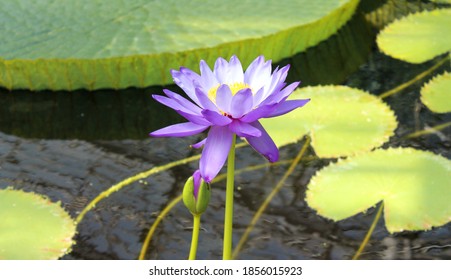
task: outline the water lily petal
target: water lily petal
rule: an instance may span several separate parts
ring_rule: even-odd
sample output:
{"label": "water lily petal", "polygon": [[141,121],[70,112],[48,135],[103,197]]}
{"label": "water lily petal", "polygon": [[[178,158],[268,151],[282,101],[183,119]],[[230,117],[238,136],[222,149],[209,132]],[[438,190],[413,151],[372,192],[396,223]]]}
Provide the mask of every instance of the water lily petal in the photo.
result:
{"label": "water lily petal", "polygon": [[273,104],[272,104],[260,106],[250,112],[239,119],[243,122],[250,123],[251,123],[258,120],[258,119],[263,118],[272,113],[274,110],[278,105],[277,103]]}
{"label": "water lily petal", "polygon": [[197,98],[195,92],[194,80],[198,80],[199,79],[199,75],[190,70],[186,68],[181,67],[179,71],[175,70],[171,70],[171,74],[175,83],[181,88],[182,88],[187,95],[196,103],[199,105],[198,99]]}
{"label": "water lily petal", "polygon": [[152,95],[153,98],[160,103],[168,107],[177,111],[182,111],[187,113],[191,113],[193,112],[187,109],[183,106],[174,100],[170,98],[160,95]]}
{"label": "water lily petal", "polygon": [[192,148],[198,149],[204,146],[207,139],[206,137],[205,139],[204,139],[197,143],[190,145]]}
{"label": "water lily petal", "polygon": [[213,111],[219,111],[219,109],[217,107],[209,98],[200,88],[196,88],[196,95],[199,101],[200,105],[203,109],[207,109]]}
{"label": "water lily petal", "polygon": [[231,83],[242,82],[244,81],[244,77],[243,70],[241,63],[238,58],[234,55],[231,58],[228,66],[229,68],[227,83]]}
{"label": "water lily petal", "polygon": [[214,179],[219,172],[223,166],[230,150],[232,142],[233,133],[226,127],[213,126],[210,130],[208,134],[207,140],[201,157],[199,165],[201,174],[205,181],[209,183]]}
{"label": "water lily petal", "polygon": [[308,103],[311,99],[301,99],[299,100],[289,100],[279,104],[275,110],[270,114],[265,117],[270,118],[282,115],[287,113],[295,109],[303,106]]}
{"label": "water lily petal", "polygon": [[224,85],[219,86],[216,93],[216,105],[224,112],[230,112],[232,97],[232,93],[229,87],[229,86],[224,84]]}
{"label": "water lily petal", "polygon": [[278,103],[282,101],[288,97],[298,86],[301,83],[299,82],[295,82],[287,86],[281,90],[274,93],[266,98],[261,104],[262,105],[267,104]]}
{"label": "water lily petal", "polygon": [[201,177],[200,170],[196,170],[193,174],[193,178],[194,188],[193,193],[196,200],[197,200],[199,191],[199,186],[200,188],[202,178]]}
{"label": "water lily petal", "polygon": [[260,137],[262,133],[261,132],[260,130],[251,125],[247,123],[236,120],[229,125],[230,130],[236,134],[240,137]]}
{"label": "water lily petal", "polygon": [[153,132],[149,134],[150,136],[157,137],[181,137],[194,135],[199,133],[207,129],[208,127],[209,126],[205,126],[196,124],[189,122],[185,122],[187,123],[181,123],[169,126],[166,127]]}
{"label": "water lily petal", "polygon": [[271,59],[265,62],[263,56],[259,56],[250,64],[244,74],[244,83],[250,85],[253,90],[257,91],[262,88],[265,84],[270,78],[271,74]]}
{"label": "water lily petal", "polygon": [[219,83],[215,76],[210,68],[204,60],[200,60],[200,67],[201,79],[200,83],[204,90],[207,91],[211,89],[213,87],[217,86]]}
{"label": "water lily petal", "polygon": [[229,113],[231,114],[233,118],[239,118],[250,111],[252,109],[253,103],[253,97],[251,89],[247,88],[239,91],[233,96],[230,111]]}
{"label": "water lily petal", "polygon": [[221,57],[217,59],[214,66],[214,70],[213,72],[216,78],[219,82],[221,84],[226,84],[228,80],[229,71],[229,67],[228,62],[223,58]]}
{"label": "water lily petal", "polygon": [[253,95],[253,101],[254,107],[259,106],[264,100],[263,98],[265,93],[265,89],[266,88],[262,87]]}
{"label": "water lily petal", "polygon": [[207,120],[213,124],[219,126],[224,126],[229,124],[233,121],[231,119],[215,111],[208,110],[204,110],[203,109],[202,114],[205,118]]}
{"label": "water lily petal", "polygon": [[285,86],[284,82],[288,72],[290,65],[287,65],[280,69],[280,71],[277,67],[276,69],[271,76],[271,79],[268,80],[264,87],[265,91],[263,97],[264,100],[276,92],[280,90]]}
{"label": "water lily petal", "polygon": [[200,115],[191,114],[181,111],[177,111],[179,110],[175,111],[180,114],[180,115],[184,117],[189,121],[193,123],[205,126],[209,126],[213,124],[207,120],[202,114]]}
{"label": "water lily petal", "polygon": [[163,89],[163,92],[170,98],[174,100],[187,109],[197,114],[201,114],[201,108],[196,105],[180,95],[176,93],[166,89]]}
{"label": "water lily petal", "polygon": [[255,122],[251,124],[262,132],[260,137],[247,137],[246,139],[251,146],[258,152],[261,154],[271,162],[275,162],[278,160],[279,156],[279,152],[277,147],[274,142],[263,127],[259,122]]}

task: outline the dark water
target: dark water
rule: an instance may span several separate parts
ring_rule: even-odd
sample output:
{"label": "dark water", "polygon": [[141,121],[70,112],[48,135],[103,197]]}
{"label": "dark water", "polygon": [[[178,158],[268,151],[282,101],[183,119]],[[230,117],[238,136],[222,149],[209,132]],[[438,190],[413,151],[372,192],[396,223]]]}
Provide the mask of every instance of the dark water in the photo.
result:
{"label": "dark water", "polygon": [[[64,208],[74,217],[98,194],[121,180],[145,170],[196,154],[189,146],[201,137],[159,139],[147,138],[147,132],[180,121],[179,117],[150,98],[150,93],[161,93],[161,87],[145,89],[130,89],[122,91],[72,92],[0,92],[0,188],[11,186],[48,195],[54,201],[61,200]],[[258,223],[240,255],[239,259],[350,259],[357,249],[374,217],[374,209],[337,223],[333,223],[316,215],[304,202],[305,188],[312,175],[330,161],[314,158],[314,150],[309,150],[305,160],[301,162],[272,202]],[[126,187],[99,203],[78,226],[77,243],[64,259],[136,259],[148,230],[158,214],[171,200],[179,195],[185,180],[198,165],[194,161],[147,178]],[[301,79],[304,85],[340,83],[366,90],[378,95],[410,79],[433,65],[437,60],[419,65],[414,65],[397,61],[379,53],[374,42],[375,29],[364,20],[363,9],[340,32],[318,46],[276,64],[290,63],[294,66],[289,79]],[[403,136],[414,131],[451,121],[451,114],[433,114],[419,102],[419,91],[424,80],[385,100],[395,112],[400,123],[395,135],[386,146],[404,146],[427,149],[451,159],[451,127],[438,133],[407,140]],[[451,224],[425,232],[411,232],[389,235],[381,219],[361,259],[451,259]],[[238,175],[236,179],[234,242],[236,244],[259,206],[287,169],[286,164]],[[146,257],[150,259],[186,259],[191,239],[191,214],[179,203],[159,226]],[[214,185],[210,207],[203,216],[198,259],[220,259],[222,255],[222,242],[224,195],[224,181]],[[247,146],[237,152],[237,168],[265,163],[264,159]],[[297,155],[302,143],[281,148],[281,159],[289,159]],[[405,5],[394,6],[393,11],[425,8],[409,1]],[[434,73],[440,73],[449,68],[449,63]]]}

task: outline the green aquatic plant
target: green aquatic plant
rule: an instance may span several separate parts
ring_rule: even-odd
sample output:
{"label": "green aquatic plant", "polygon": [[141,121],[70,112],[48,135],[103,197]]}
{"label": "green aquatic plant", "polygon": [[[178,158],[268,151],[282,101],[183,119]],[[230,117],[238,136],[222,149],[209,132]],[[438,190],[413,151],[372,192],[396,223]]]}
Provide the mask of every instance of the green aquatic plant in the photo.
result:
{"label": "green aquatic plant", "polygon": [[451,26],[451,9],[437,9],[439,10],[425,11],[409,15],[393,22],[384,28],[377,37],[377,43],[382,52],[395,58],[412,63],[422,63],[451,50],[451,32],[449,32],[449,26]]}
{"label": "green aquatic plant", "polygon": [[383,144],[392,136],[397,126],[395,115],[387,105],[375,96],[360,90],[344,86],[318,86],[314,87],[305,87],[297,90],[289,97],[294,99],[299,97],[310,98],[312,106],[307,106],[290,114],[272,119],[263,119],[262,123],[273,138],[278,147],[295,142],[300,139],[303,135],[310,134],[313,148],[319,157],[328,158],[347,156],[362,152],[368,151]]}
{"label": "green aquatic plant", "polygon": [[188,210],[190,211],[193,216],[193,227],[191,245],[189,256],[189,260],[195,260],[196,258],[198,243],[200,227],[200,222],[201,216],[206,210],[208,206],[210,199],[211,194],[210,185],[205,182],[202,178],[199,170],[196,170],[191,177],[189,177],[184,186],[183,193],[183,201]]}
{"label": "green aquatic plant", "polygon": [[0,7],[0,38],[0,86],[10,89],[53,90],[72,90],[82,88],[88,89],[138,87],[167,84],[172,80],[167,70],[182,65],[193,69],[201,58],[211,63],[219,56],[238,55],[247,66],[256,56],[263,54],[277,61],[315,45],[337,31],[354,13],[359,0],[290,0],[283,3],[272,1],[242,1],[238,0],[226,1],[217,0],[207,1],[182,1],[178,0],[160,1],[136,0],[131,2],[123,0],[110,0],[107,5],[101,0],[58,1],[46,0],[11,1]]}
{"label": "green aquatic plant", "polygon": [[308,189],[306,193],[306,200],[309,206],[316,210],[319,215],[337,221],[345,219],[365,211],[383,200],[385,224],[389,232],[426,230],[443,225],[451,221],[451,166],[451,161],[441,156],[425,151],[416,150],[412,148],[392,148],[388,149],[380,149],[333,163],[317,172],[308,184]]}
{"label": "green aquatic plant", "polygon": [[451,4],[451,0],[430,0],[431,2],[442,3],[447,3]]}
{"label": "green aquatic plant", "polygon": [[68,253],[74,242],[72,239],[75,234],[75,224],[71,217],[64,210],[59,203],[54,203],[44,196],[34,193],[7,188],[0,191],[0,259],[20,259],[24,260],[37,259],[56,259]]}
{"label": "green aquatic plant", "polygon": [[426,84],[422,87],[421,92],[421,101],[432,111],[438,113],[446,113],[451,112],[451,72],[445,72],[445,73],[438,75],[432,79]]}
{"label": "green aquatic plant", "polygon": [[171,71],[174,81],[189,96],[189,100],[169,90],[163,90],[166,96],[158,95],[152,97],[162,104],[173,109],[188,121],[172,125],[150,133],[151,137],[184,137],[194,135],[209,129],[207,138],[191,146],[197,148],[204,147],[199,163],[199,176],[209,184],[218,174],[227,160],[227,181],[225,207],[224,232],[224,244],[223,259],[228,260],[232,258],[232,243],[235,155],[236,138],[240,137],[245,139],[255,150],[271,162],[276,162],[279,158],[279,151],[271,137],[260,123],[261,119],[279,117],[303,106],[308,103],[310,99],[286,100],[301,82],[294,82],[288,85],[285,81],[289,70],[289,65],[272,71],[271,61],[266,61],[263,56],[257,57],[244,72],[241,62],[235,55],[228,61],[221,57],[215,61],[213,72],[204,60],[200,60],[200,75],[185,67],[180,67],[180,71]]}

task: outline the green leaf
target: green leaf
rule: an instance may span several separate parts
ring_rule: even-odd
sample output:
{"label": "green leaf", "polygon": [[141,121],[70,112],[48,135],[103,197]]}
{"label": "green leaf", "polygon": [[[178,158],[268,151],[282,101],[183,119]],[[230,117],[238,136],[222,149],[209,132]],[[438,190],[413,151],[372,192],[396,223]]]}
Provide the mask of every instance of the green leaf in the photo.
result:
{"label": "green leaf", "polygon": [[440,226],[451,221],[451,161],[433,153],[407,148],[398,148],[385,150],[380,149],[373,152],[363,154],[334,163],[317,172],[308,185],[306,199],[310,207],[316,210],[318,214],[336,221],[348,218],[373,206],[380,201],[384,200],[384,211],[386,226],[390,233],[408,230],[425,230],[435,226]]}
{"label": "green leaf", "polygon": [[195,70],[202,58],[211,64],[219,55],[228,58],[235,53],[246,66],[260,54],[277,61],[315,45],[337,31],[354,13],[359,0],[289,0],[282,3],[275,1],[246,1],[236,0],[186,1],[111,0],[107,3],[102,0],[57,1],[49,0],[12,0],[0,5],[0,81],[0,85],[10,89],[28,88],[34,90],[47,89],[60,90],[112,88],[118,89],[133,86],[142,87],[172,83],[169,69],[184,66]]}
{"label": "green leaf", "polygon": [[421,92],[421,101],[432,111],[439,113],[446,113],[451,112],[451,75],[450,71],[435,77],[422,87]]}
{"label": "green leaf", "polygon": [[422,63],[451,50],[451,32],[448,31],[451,24],[451,9],[438,9],[440,10],[426,11],[410,15],[394,22],[390,24],[378,35],[377,40],[378,46],[384,53],[393,57],[399,59],[412,63]]}
{"label": "green leaf", "polygon": [[289,99],[300,99],[311,98],[310,102],[306,105],[287,114],[279,117],[261,120],[263,125],[278,147],[295,142],[305,134],[310,133],[316,154],[320,157],[335,157],[346,156],[372,149],[381,145],[388,140],[393,133],[397,125],[396,119],[389,107],[378,98],[363,91],[343,86],[320,86],[316,87],[305,87],[295,91]]}
{"label": "green leaf", "polygon": [[0,191],[0,259],[56,259],[67,253],[73,243],[72,238],[75,234],[75,223],[70,217],[61,207],[59,203],[53,203],[43,196],[33,193],[28,193],[21,191],[8,188]]}
{"label": "green leaf", "polygon": [[442,3],[450,3],[451,5],[451,0],[430,0],[431,2]]}

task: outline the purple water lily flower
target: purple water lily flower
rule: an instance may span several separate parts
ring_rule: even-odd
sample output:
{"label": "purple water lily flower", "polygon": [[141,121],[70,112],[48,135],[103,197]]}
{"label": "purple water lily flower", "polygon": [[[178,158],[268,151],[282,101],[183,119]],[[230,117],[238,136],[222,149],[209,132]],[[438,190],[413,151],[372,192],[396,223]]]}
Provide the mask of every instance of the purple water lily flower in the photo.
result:
{"label": "purple water lily flower", "polygon": [[244,137],[255,150],[264,156],[271,162],[277,161],[279,156],[278,148],[258,120],[262,118],[269,118],[282,115],[306,104],[311,99],[291,100],[286,100],[291,93],[296,89],[300,82],[295,82],[286,86],[285,80],[289,69],[288,65],[271,73],[271,60],[265,61],[264,56],[259,56],[252,62],[244,73],[241,63],[236,56],[232,56],[229,62],[222,58],[216,60],[213,72],[204,60],[200,61],[200,75],[187,68],[181,67],[179,71],[171,70],[174,81],[189,97],[191,101],[167,89],[163,90],[167,97],[159,95],[152,95],[155,100],[175,110],[189,121],[188,122],[172,125],[150,133],[154,137],[179,137],[195,135],[210,128],[207,138],[192,146],[198,148],[205,145],[199,164],[200,172],[205,181],[210,182],[217,175],[224,164],[230,150],[234,134],[240,137]]}

